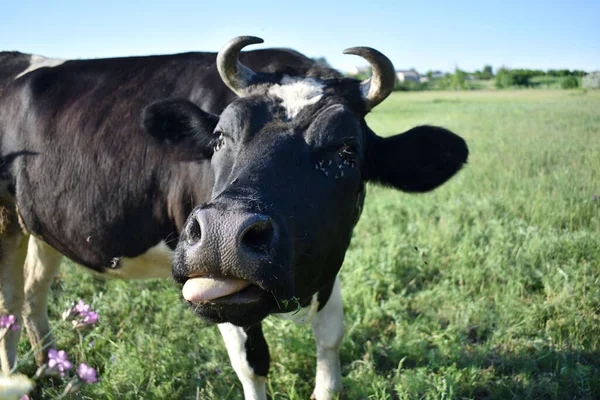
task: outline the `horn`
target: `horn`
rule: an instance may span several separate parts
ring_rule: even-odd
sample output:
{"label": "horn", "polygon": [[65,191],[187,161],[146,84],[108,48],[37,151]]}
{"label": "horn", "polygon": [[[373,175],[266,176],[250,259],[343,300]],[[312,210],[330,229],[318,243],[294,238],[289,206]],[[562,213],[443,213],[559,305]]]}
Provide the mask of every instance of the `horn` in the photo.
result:
{"label": "horn", "polygon": [[226,85],[235,93],[241,97],[255,75],[254,71],[239,62],[238,57],[241,50],[248,45],[263,43],[263,39],[251,36],[240,36],[232,39],[223,46],[218,53],[216,61],[218,71],[221,78]]}
{"label": "horn", "polygon": [[359,56],[368,61],[372,68],[372,77],[360,83],[362,95],[367,111],[371,110],[389,96],[394,87],[396,76],[394,67],[391,61],[384,55],[380,52],[370,47],[352,47],[343,51],[344,54],[350,54]]}

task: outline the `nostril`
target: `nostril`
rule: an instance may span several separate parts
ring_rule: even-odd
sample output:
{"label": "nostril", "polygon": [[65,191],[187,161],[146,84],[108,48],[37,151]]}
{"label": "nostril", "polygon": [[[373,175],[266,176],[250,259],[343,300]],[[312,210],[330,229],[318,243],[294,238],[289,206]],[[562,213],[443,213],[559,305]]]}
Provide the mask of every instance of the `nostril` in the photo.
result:
{"label": "nostril", "polygon": [[202,236],[202,232],[201,229],[200,224],[197,218],[190,218],[187,225],[185,229],[185,234],[186,240],[188,244],[192,245],[199,242]]}
{"label": "nostril", "polygon": [[241,243],[244,248],[254,253],[258,253],[267,254],[272,246],[275,235],[275,228],[271,219],[255,221],[244,230],[241,237]]}

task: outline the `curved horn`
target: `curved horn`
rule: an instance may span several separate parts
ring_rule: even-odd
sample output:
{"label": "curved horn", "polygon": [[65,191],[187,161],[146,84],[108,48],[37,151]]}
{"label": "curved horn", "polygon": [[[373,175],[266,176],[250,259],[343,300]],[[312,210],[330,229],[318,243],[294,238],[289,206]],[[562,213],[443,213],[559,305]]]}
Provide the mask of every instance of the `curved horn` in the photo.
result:
{"label": "curved horn", "polygon": [[380,52],[370,47],[352,47],[343,51],[344,54],[351,54],[359,56],[363,58],[369,62],[372,68],[372,77],[366,80],[361,83],[361,90],[367,111],[371,110],[389,96],[393,89],[396,78],[394,66],[388,58]]}
{"label": "curved horn", "polygon": [[248,45],[263,43],[263,39],[251,36],[240,36],[232,39],[223,46],[218,53],[216,61],[218,71],[223,82],[235,93],[241,97],[255,74],[252,70],[239,62],[238,57],[241,50]]}

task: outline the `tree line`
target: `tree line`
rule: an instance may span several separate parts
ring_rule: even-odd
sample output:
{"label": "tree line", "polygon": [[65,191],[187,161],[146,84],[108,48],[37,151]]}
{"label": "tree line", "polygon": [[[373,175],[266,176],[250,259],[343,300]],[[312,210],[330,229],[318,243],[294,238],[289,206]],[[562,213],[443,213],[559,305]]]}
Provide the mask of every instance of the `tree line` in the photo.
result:
{"label": "tree line", "polygon": [[[468,72],[456,67],[454,71],[445,73],[438,70],[428,70],[424,76],[428,78],[418,82],[414,81],[396,82],[395,90],[405,91],[422,90],[467,90],[483,88],[474,81],[487,81],[494,80],[494,86],[499,89],[513,87],[533,87],[547,85],[558,85],[565,90],[580,87],[582,78],[588,74],[584,70],[550,69],[545,71],[540,69],[514,69],[502,67],[495,71],[491,65],[485,65],[482,69]],[[350,76],[363,80],[370,76],[370,70],[365,69],[359,73]],[[321,65],[330,66],[324,57],[314,58]]]}

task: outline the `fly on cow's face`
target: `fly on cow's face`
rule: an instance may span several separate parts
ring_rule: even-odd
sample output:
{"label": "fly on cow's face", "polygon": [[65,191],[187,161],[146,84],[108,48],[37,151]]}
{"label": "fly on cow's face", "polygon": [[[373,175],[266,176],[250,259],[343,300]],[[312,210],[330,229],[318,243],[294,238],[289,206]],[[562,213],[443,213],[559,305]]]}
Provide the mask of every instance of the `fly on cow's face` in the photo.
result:
{"label": "fly on cow's face", "polygon": [[347,166],[353,168],[355,167],[357,156],[356,152],[350,147],[349,146],[345,146],[338,152],[338,156],[342,159],[343,164]]}
{"label": "fly on cow's face", "polygon": [[344,140],[343,145],[338,152],[338,156],[342,159],[343,164],[349,167],[354,168],[358,157],[357,145],[351,137],[350,140]]}
{"label": "fly on cow's face", "polygon": [[213,148],[214,152],[216,152],[220,149],[225,145],[225,138],[223,132],[218,131],[220,132],[215,132],[215,136],[217,136],[214,147]]}

